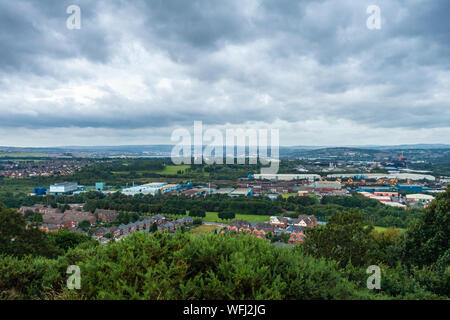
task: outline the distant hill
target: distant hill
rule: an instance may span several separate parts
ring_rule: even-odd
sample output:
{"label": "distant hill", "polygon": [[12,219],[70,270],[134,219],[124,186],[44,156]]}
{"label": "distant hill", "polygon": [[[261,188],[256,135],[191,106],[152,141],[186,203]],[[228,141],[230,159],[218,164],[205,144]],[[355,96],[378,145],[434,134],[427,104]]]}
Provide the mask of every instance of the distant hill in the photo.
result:
{"label": "distant hill", "polygon": [[[0,146],[0,153],[3,157],[8,156],[22,156],[26,154],[34,154],[42,156],[48,155],[49,156],[73,154],[97,157],[110,156],[126,156],[149,157],[155,156],[164,157],[169,157],[174,145],[164,144],[157,145],[130,145],[108,146],[73,146],[51,147],[4,147]],[[366,146],[342,146],[338,147],[332,146],[280,146],[280,157],[287,158],[303,155],[318,156],[325,156],[341,155],[347,152],[354,152],[369,155],[379,152],[409,150],[443,150],[450,149],[450,144],[414,144],[408,145],[385,146],[370,145]]]}

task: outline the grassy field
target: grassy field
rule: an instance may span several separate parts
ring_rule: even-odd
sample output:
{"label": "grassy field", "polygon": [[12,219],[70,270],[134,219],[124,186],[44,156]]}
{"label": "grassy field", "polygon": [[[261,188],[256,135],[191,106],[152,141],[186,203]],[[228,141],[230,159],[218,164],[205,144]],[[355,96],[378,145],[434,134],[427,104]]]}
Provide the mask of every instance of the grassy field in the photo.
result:
{"label": "grassy field", "polygon": [[[163,170],[156,171],[148,170],[142,170],[134,171],[138,174],[145,174],[151,172],[162,175],[177,175],[179,170],[184,171],[191,167],[188,165],[166,165]],[[118,171],[112,171],[113,174],[122,175],[126,175],[130,173],[130,171],[126,170],[122,170]]]}
{"label": "grassy field", "polygon": [[184,171],[191,167],[188,165],[166,165],[163,170],[155,172],[155,173],[163,175],[176,175],[179,170]]}
{"label": "grassy field", "polygon": [[[250,222],[268,222],[270,217],[271,216],[265,215],[260,215],[240,214],[236,214],[236,218],[232,220],[246,220]],[[217,212],[206,212],[206,217],[201,219],[208,222],[215,222],[224,223],[231,222],[229,221],[220,219]],[[165,215],[169,217],[178,218],[184,217],[180,215],[174,215],[162,213]]]}
{"label": "grassy field", "polygon": [[293,197],[297,196],[297,193],[289,193],[287,194],[282,194],[283,199],[284,198]]}
{"label": "grassy field", "polygon": [[[374,229],[377,231],[385,231],[387,228],[388,227],[374,226]],[[403,228],[402,228],[396,228],[402,231],[406,230]]]}
{"label": "grassy field", "polygon": [[197,227],[192,227],[192,228],[189,232],[193,234],[200,234],[207,233],[211,233],[220,228],[220,227],[213,225],[206,225],[204,224]]}
{"label": "grassy field", "polygon": [[[144,176],[149,173],[152,173],[164,176],[164,181],[168,181],[168,179],[177,179],[181,177],[191,177],[191,175],[200,178],[206,178],[206,179],[210,177],[210,173],[204,171],[200,172],[187,172],[188,169],[190,169],[190,165],[165,165],[164,169],[155,171],[153,170],[141,170],[133,171],[137,176],[132,179],[136,182],[148,182],[150,181],[148,177],[140,178],[138,176]],[[125,176],[130,174],[130,171],[126,170],[111,171],[112,174]],[[155,182],[158,181],[162,178],[156,178]],[[142,181],[138,180],[142,178]],[[178,172],[181,171],[181,174]]]}
{"label": "grassy field", "polygon": [[10,158],[19,157],[48,157],[48,154],[43,153],[27,152],[8,152],[0,151],[0,157],[6,157]]}
{"label": "grassy field", "polygon": [[[33,192],[33,187],[31,186],[21,185],[19,180],[18,183],[10,184],[8,183],[4,183],[0,184],[0,192],[11,192],[14,194],[20,194],[29,193]],[[9,178],[7,179],[4,180],[13,180]]]}
{"label": "grassy field", "polygon": [[9,159],[7,160],[11,160],[19,162],[31,162],[29,161],[36,162],[42,162],[47,160],[40,159],[26,158],[25,159],[21,158],[19,159]]}

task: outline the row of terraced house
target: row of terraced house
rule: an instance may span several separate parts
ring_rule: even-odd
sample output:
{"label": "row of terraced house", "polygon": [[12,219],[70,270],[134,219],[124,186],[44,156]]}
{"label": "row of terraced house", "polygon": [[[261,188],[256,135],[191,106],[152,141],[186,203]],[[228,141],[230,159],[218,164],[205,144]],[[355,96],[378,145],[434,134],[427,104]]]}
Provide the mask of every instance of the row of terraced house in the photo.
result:
{"label": "row of terraced house", "polygon": [[142,220],[127,224],[105,228],[101,228],[94,233],[94,237],[99,238],[103,238],[108,233],[112,235],[116,239],[124,236],[129,235],[135,232],[142,231],[150,229],[151,226],[156,223],[158,231],[166,231],[171,232],[175,231],[178,227],[183,226],[188,226],[193,224],[193,219],[189,217],[185,217],[171,221],[163,215],[158,214],[154,216],[144,216]]}
{"label": "row of terraced house", "polygon": [[297,219],[291,219],[284,217],[279,217],[275,216],[271,217],[269,223],[253,223],[243,220],[235,220],[224,228],[221,233],[233,232],[240,233],[248,233],[262,239],[266,238],[267,234],[270,233],[275,236],[279,236],[284,233],[286,233],[290,235],[288,242],[290,244],[295,244],[301,242],[303,242],[306,236],[305,233],[306,228],[315,228],[318,224],[317,219],[313,216],[300,215]]}
{"label": "row of terraced house", "polygon": [[42,224],[39,229],[49,232],[53,232],[63,228],[74,229],[83,221],[88,221],[93,227],[98,221],[108,223],[113,222],[117,216],[117,212],[114,210],[108,210],[98,209],[92,214],[91,212],[83,211],[84,204],[70,204],[70,209],[63,212],[58,208],[54,208],[40,204],[36,204],[32,206],[23,206],[18,211],[25,215],[27,212],[38,213],[42,214]]}

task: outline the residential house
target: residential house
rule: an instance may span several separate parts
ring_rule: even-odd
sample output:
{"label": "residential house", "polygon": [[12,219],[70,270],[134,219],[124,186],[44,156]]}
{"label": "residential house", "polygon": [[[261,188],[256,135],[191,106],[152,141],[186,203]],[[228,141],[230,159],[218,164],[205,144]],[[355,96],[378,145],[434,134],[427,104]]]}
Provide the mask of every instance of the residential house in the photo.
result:
{"label": "residential house", "polygon": [[275,216],[271,216],[270,219],[270,224],[283,228],[286,228],[289,220],[285,217]]}
{"label": "residential house", "polygon": [[302,232],[296,233],[298,232],[292,232],[288,241],[289,244],[294,244],[299,243],[304,241],[305,237],[306,237],[304,233]]}
{"label": "residential house", "polygon": [[293,226],[307,227],[311,228],[316,227],[318,223],[317,218],[316,218],[313,216],[299,215],[299,217],[298,218],[293,220],[292,223]]}
{"label": "residential house", "polygon": [[92,226],[94,224],[95,224],[97,219],[94,215],[89,212],[82,212],[74,210],[66,210],[63,215],[63,219],[64,223],[68,222],[72,222],[76,225],[77,225],[81,222],[86,220],[90,222]]}
{"label": "residential house", "polygon": [[40,204],[36,204],[32,206],[23,206],[19,208],[18,212],[22,213],[23,215],[27,210],[37,213],[42,213],[44,208],[44,205]]}
{"label": "residential house", "polygon": [[290,225],[292,226],[288,226],[285,231],[287,233],[305,233],[303,232],[307,229],[306,228],[305,226],[300,226]]}
{"label": "residential house", "polygon": [[166,222],[158,226],[158,230],[163,231],[167,231],[171,232],[175,230],[176,228],[174,223],[170,222]]}
{"label": "residential house", "polygon": [[116,210],[97,209],[96,209],[94,213],[94,214],[97,218],[99,220],[106,223],[110,223],[114,221],[117,217],[117,215],[118,215]]}
{"label": "residential house", "polygon": [[187,225],[192,225],[193,223],[193,219],[190,217],[185,217],[178,219],[182,224]]}
{"label": "residential house", "polygon": [[160,224],[164,224],[162,223],[166,222],[166,217],[160,214],[158,214],[154,216],[154,220],[155,219],[157,224],[159,225]]}
{"label": "residential house", "polygon": [[64,227],[60,224],[59,225],[53,224],[43,224],[38,228],[40,229],[47,232],[56,232]]}

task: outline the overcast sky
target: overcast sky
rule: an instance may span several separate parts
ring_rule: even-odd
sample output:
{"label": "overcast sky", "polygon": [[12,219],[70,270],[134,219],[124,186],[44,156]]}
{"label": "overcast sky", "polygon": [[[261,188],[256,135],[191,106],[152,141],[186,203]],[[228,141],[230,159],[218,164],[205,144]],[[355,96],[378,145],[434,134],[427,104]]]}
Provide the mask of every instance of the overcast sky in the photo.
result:
{"label": "overcast sky", "polygon": [[[110,145],[170,143],[171,132],[176,128],[192,129],[194,120],[203,121],[204,126],[218,128],[279,128],[281,145],[348,145],[426,143],[450,143],[450,1],[446,0],[326,0],[322,1],[266,0],[196,0],[124,1],[0,0],[0,146]],[[368,30],[366,8],[373,3],[381,8],[381,30]],[[81,8],[81,28],[72,30],[66,28],[67,7],[73,3]]]}

